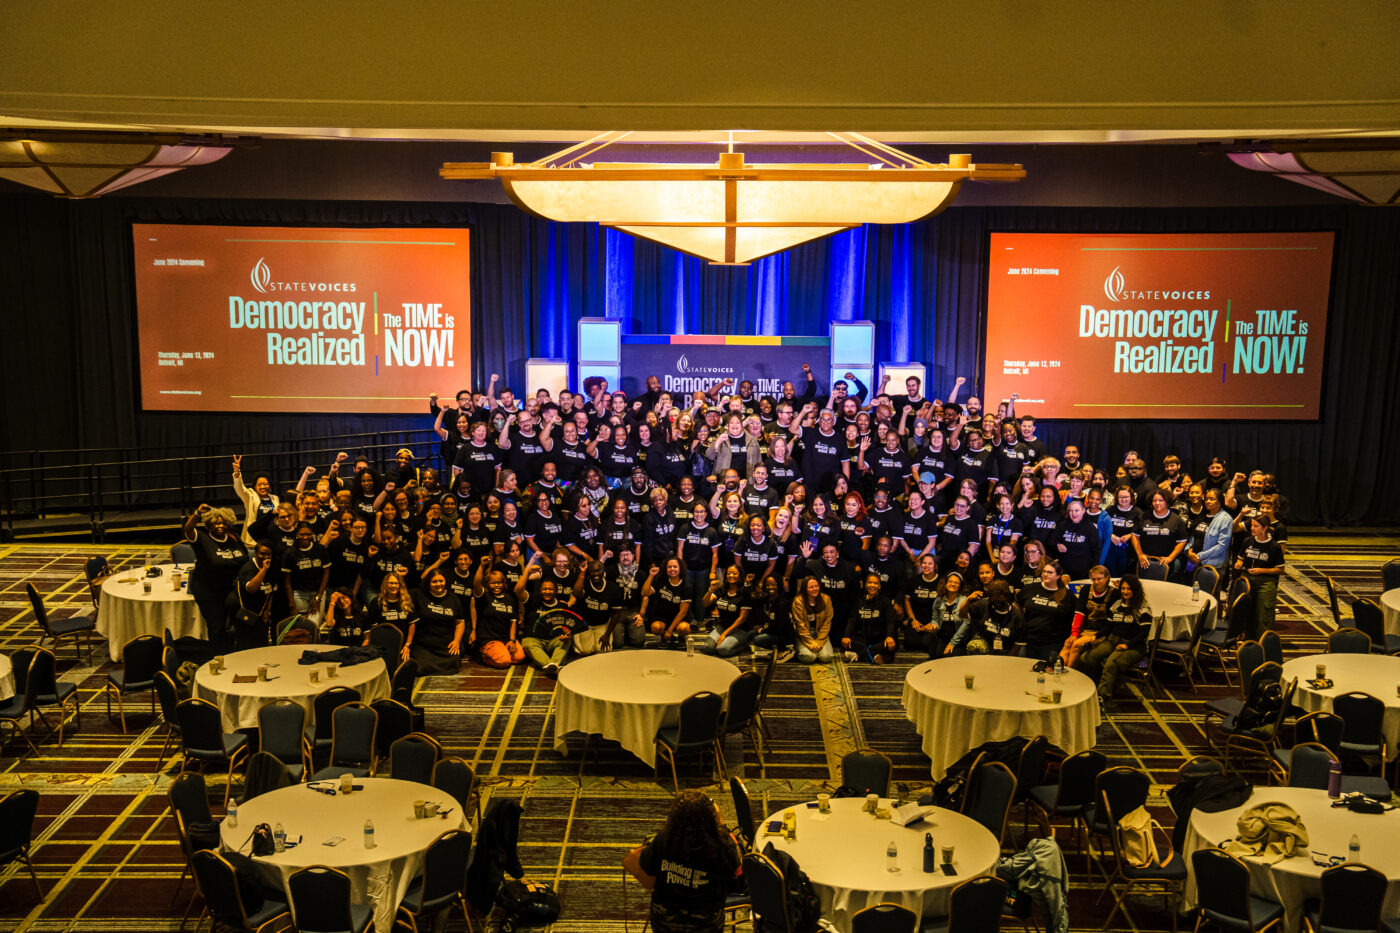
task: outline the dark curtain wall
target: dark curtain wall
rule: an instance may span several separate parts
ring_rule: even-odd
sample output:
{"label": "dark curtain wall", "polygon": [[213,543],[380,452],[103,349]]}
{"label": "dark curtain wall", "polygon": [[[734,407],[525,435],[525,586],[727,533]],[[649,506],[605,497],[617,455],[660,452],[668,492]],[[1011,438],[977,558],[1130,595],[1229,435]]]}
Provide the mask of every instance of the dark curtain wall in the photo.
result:
{"label": "dark curtain wall", "polygon": [[991,231],[1219,232],[1332,229],[1337,235],[1322,419],[1316,423],[1056,422],[1040,431],[1054,449],[1075,441],[1094,464],[1116,462],[1129,447],[1154,462],[1174,451],[1194,470],[1218,453],[1240,469],[1262,468],[1278,472],[1297,522],[1400,522],[1400,486],[1385,482],[1383,465],[1396,463],[1400,415],[1391,382],[1400,352],[1400,211],[1346,206],[1186,208],[956,207],[922,223],[895,227],[869,226],[797,248],[743,268],[713,266],[645,241],[589,225],[556,225],[495,204],[118,198],[78,203],[22,194],[0,196],[0,316],[7,353],[0,375],[0,451],[76,447],[168,448],[183,444],[222,445],[231,451],[248,442],[428,426],[424,417],[198,415],[136,412],[135,331],[129,224],[133,221],[377,225],[464,225],[472,228],[473,372],[479,385],[491,371],[518,385],[528,356],[572,357],[579,316],[615,317],[632,333],[824,334],[831,320],[875,320],[878,360],[919,360],[929,366],[931,395],[945,393],[959,374],[979,386],[988,236]]}

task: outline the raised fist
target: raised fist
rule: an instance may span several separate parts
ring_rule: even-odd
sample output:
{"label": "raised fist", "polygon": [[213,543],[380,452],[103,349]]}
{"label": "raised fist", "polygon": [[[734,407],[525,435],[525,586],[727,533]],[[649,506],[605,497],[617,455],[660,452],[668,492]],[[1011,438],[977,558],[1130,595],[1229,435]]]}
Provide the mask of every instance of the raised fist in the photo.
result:
{"label": "raised fist", "polygon": [[803,363],[801,368],[805,375],[811,373],[811,367],[809,363]]}
{"label": "raised fist", "polygon": [[960,376],[955,379],[955,386],[963,386],[966,382],[966,378]]}
{"label": "raised fist", "polygon": [[342,463],[348,460],[348,453],[344,452],[339,452],[336,457],[336,463]]}
{"label": "raised fist", "polygon": [[304,477],[309,478],[315,474],[316,470],[314,466],[309,466],[304,469],[303,474]]}

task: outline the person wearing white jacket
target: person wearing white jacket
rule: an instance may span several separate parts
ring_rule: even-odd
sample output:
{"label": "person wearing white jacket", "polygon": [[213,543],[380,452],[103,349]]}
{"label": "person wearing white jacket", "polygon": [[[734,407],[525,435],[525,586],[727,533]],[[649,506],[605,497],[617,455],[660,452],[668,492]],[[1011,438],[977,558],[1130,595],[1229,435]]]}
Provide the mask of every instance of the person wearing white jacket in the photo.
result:
{"label": "person wearing white jacket", "polygon": [[256,543],[252,531],[259,519],[269,517],[279,506],[279,499],[272,491],[272,485],[268,474],[258,474],[251,489],[244,485],[241,470],[241,455],[235,455],[232,462],[232,477],[234,491],[244,505],[245,513],[241,537],[245,545],[251,547]]}

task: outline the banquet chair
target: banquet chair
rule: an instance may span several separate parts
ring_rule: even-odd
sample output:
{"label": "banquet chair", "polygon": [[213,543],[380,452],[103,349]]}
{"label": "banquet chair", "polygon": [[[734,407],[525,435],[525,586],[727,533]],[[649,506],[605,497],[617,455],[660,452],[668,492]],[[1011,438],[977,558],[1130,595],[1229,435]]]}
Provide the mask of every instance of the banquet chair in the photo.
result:
{"label": "banquet chair", "polygon": [[[718,734],[724,698],[714,692],[702,691],[685,698],[680,705],[678,725],[659,728],[654,739],[657,754],[666,758],[670,764],[675,790],[679,793],[679,785],[674,757],[684,752],[699,752],[702,756],[708,748],[719,761]],[[659,774],[655,765],[653,774]]]}
{"label": "banquet chair", "polygon": [[1242,751],[1263,760],[1267,773],[1273,772],[1275,765],[1274,749],[1280,744],[1283,726],[1289,712],[1298,681],[1296,677],[1281,685],[1279,706],[1273,713],[1272,721],[1246,727],[1241,721],[1242,712],[1239,716],[1224,720],[1217,726],[1217,731],[1225,737],[1223,749],[1223,762],[1227,771],[1232,771],[1231,758],[1232,751]]}
{"label": "banquet chair", "polygon": [[1196,929],[1206,920],[1224,929],[1260,933],[1273,927],[1285,918],[1282,904],[1253,896],[1250,892],[1250,869],[1243,861],[1218,848],[1207,848],[1192,852],[1191,861],[1196,884],[1199,912]]}
{"label": "banquet chair", "polygon": [[369,705],[377,712],[379,719],[376,734],[376,754],[380,762],[388,760],[392,745],[398,740],[414,732],[412,713],[407,706],[397,700],[382,698],[374,701]]}
{"label": "banquet chair", "polygon": [[178,683],[178,673],[182,662],[177,651],[169,643],[163,644],[161,659],[161,668],[173,682]]}
{"label": "banquet chair", "polygon": [[1203,607],[1192,626],[1186,638],[1167,641],[1157,641],[1157,658],[1180,665],[1192,689],[1196,688],[1193,673],[1196,669],[1199,646],[1205,633],[1206,625],[1211,612],[1209,607]]}
{"label": "banquet chair", "polygon": [[[428,845],[424,855],[422,872],[411,882],[399,905],[398,912],[407,919],[412,930],[420,930],[420,921],[432,921],[443,911],[459,905],[471,929],[471,920],[464,894],[466,872],[470,857],[472,838],[470,830],[456,829],[442,833]],[[422,929],[433,929],[430,923]]]}
{"label": "banquet chair", "polygon": [[26,583],[26,591],[37,623],[43,632],[38,643],[41,647],[46,639],[53,639],[55,651],[62,639],[72,638],[74,642],[76,660],[78,640],[82,641],[87,651],[87,657],[90,662],[93,654],[92,637],[96,631],[96,620],[94,615],[76,615],[61,619],[51,619],[40,595],[32,583]]}
{"label": "banquet chair", "polygon": [[1246,633],[1252,625],[1252,621],[1257,617],[1253,595],[1247,590],[1229,599],[1229,605],[1227,634],[1233,639],[1242,640],[1247,637]]}
{"label": "banquet chair", "polygon": [[[26,647],[15,651],[10,657],[15,683],[15,694],[7,700],[0,702],[0,725],[8,726],[15,737],[23,738],[33,754],[39,755],[30,732],[34,719],[33,688],[28,681],[28,671],[34,655],[40,649],[33,647]],[[20,720],[27,720],[24,729],[20,724]]]}
{"label": "banquet chair", "polygon": [[184,539],[171,545],[170,554],[172,562],[182,567],[187,567],[197,562],[197,555],[192,544]]}
{"label": "banquet chair", "polygon": [[15,862],[22,864],[30,875],[37,895],[42,902],[45,895],[33,866],[30,852],[33,833],[33,826],[39,800],[38,792],[31,789],[22,789],[5,794],[0,800],[0,867]]}
{"label": "banquet chair", "polygon": [[169,627],[163,629],[163,642],[166,647],[173,650],[178,659],[176,669],[185,662],[191,662],[201,666],[220,653],[209,640],[189,635],[177,637]]}
{"label": "banquet chair", "polygon": [[760,731],[757,727],[757,720],[762,678],[756,671],[749,670],[740,674],[730,685],[726,710],[718,733],[718,746],[721,771],[727,770],[723,757],[723,742],[728,736],[739,735],[742,749],[742,737],[748,736],[753,745],[760,767],[760,776],[764,775],[764,769]]}
{"label": "banquet chair", "polygon": [[1372,867],[1358,863],[1346,863],[1330,867],[1322,872],[1320,879],[1320,902],[1314,907],[1305,907],[1303,928],[1311,933],[1325,933],[1376,930],[1380,923],[1381,906],[1385,898],[1388,883],[1385,875]]}
{"label": "banquet chair", "polygon": [[423,733],[410,733],[394,742],[390,749],[389,765],[390,777],[396,780],[403,780],[426,784],[431,783],[434,767],[441,758],[443,750],[440,743],[432,737]]}
{"label": "banquet chair", "polygon": [[1016,783],[1016,793],[1013,803],[1023,806],[1023,825],[1028,827],[1029,796],[1032,789],[1038,786],[1043,773],[1045,750],[1048,745],[1048,738],[1042,734],[1031,738],[1023,747],[1015,769]]}
{"label": "banquet chair", "polygon": [[1384,702],[1364,692],[1354,691],[1333,698],[1332,710],[1344,723],[1342,739],[1336,751],[1340,758],[1355,757],[1365,758],[1377,757],[1380,771],[1383,775],[1387,756],[1387,743],[1383,728],[1385,709]]}
{"label": "banquet chair", "polygon": [[1265,662],[1272,662],[1283,665],[1283,654],[1282,641],[1277,631],[1269,629],[1262,632],[1258,640],[1263,650]]}
{"label": "banquet chair", "polygon": [[287,889],[298,933],[367,933],[373,922],[373,911],[371,905],[352,903],[352,890],[349,876],[340,870],[323,865],[314,865],[295,872],[288,878]]}
{"label": "banquet chair", "polygon": [[1337,628],[1343,627],[1345,623],[1341,613],[1340,602],[1337,593],[1337,588],[1335,582],[1330,576],[1324,574],[1324,583],[1328,598],[1329,607],[1334,623]]}
{"label": "banquet chair", "polygon": [[314,727],[311,738],[312,754],[329,750],[331,745],[333,714],[335,709],[344,704],[361,701],[361,695],[357,689],[343,686],[333,686],[316,695],[311,706],[314,718]]}
{"label": "banquet chair", "polygon": [[863,796],[872,793],[882,797],[887,797],[892,769],[891,759],[886,755],[870,747],[862,747],[843,756],[841,760],[841,785],[851,788]]}
{"label": "banquet chair", "polygon": [[1170,567],[1168,564],[1153,561],[1143,568],[1139,568],[1138,577],[1143,580],[1160,581],[1165,582],[1167,578]]}
{"label": "banquet chair", "polygon": [[1382,573],[1383,591],[1388,591],[1394,589],[1400,588],[1400,558],[1396,558],[1388,561],[1381,567]]}
{"label": "banquet chair", "polygon": [[233,771],[248,753],[248,736],[242,732],[226,733],[222,731],[221,715],[217,707],[203,699],[191,698],[179,702],[176,710],[183,755],[180,772],[186,771],[193,762],[202,765],[227,762],[228,768],[224,799],[225,806],[230,798]]}
{"label": "banquet chair", "polygon": [[124,714],[124,695],[131,692],[150,691],[152,717],[156,713],[155,672],[161,669],[161,655],[165,649],[161,639],[154,635],[147,634],[135,637],[127,642],[122,650],[123,670],[108,672],[104,689],[108,718],[111,719],[111,701],[114,693],[117,698],[118,709],[123,735],[127,732]]}
{"label": "banquet chair", "polygon": [[232,864],[216,852],[204,850],[193,853],[191,863],[196,885],[205,902],[205,911],[211,918],[215,927],[234,930],[240,933],[262,933],[267,930],[285,928],[290,922],[287,902],[264,893],[261,906],[250,915],[244,908],[245,899],[237,873]]}
{"label": "banquet chair", "polygon": [[[759,852],[751,851],[743,856],[742,872],[749,894],[750,908],[756,930],[762,929],[766,933],[797,933],[788,910],[786,881],[782,873],[770,858]],[[832,929],[822,920],[822,929]]]}
{"label": "banquet chair", "polygon": [[155,770],[159,772],[173,744],[179,743],[180,729],[177,709],[179,701],[178,689],[172,677],[162,670],[153,674],[154,690],[161,709],[161,720],[165,730],[164,742]]}
{"label": "banquet chair", "polygon": [[1161,633],[1166,624],[1166,616],[1164,612],[1157,618],[1156,633],[1149,638],[1144,656],[1136,665],[1123,671],[1125,681],[1138,680],[1151,691],[1152,698],[1156,699],[1165,692],[1156,675],[1156,663],[1162,641]]}
{"label": "banquet chair", "polygon": [[[1094,783],[1107,766],[1107,758],[1101,752],[1084,750],[1066,758],[1061,765],[1057,783],[1052,785],[1040,785],[1030,788],[1027,794],[1027,803],[1043,812],[1047,826],[1057,817],[1069,817],[1079,850],[1085,854],[1087,873],[1089,853],[1084,832],[1088,825],[1081,819],[1086,811],[1092,807]],[[1028,817],[1025,829],[1029,830]]]}
{"label": "banquet chair", "polygon": [[1400,650],[1400,635],[1386,634],[1384,626],[1384,614],[1379,605],[1369,598],[1356,599],[1352,604],[1354,627],[1363,632],[1370,638],[1373,651],[1389,654]]}
{"label": "banquet chair", "polygon": [[[1125,814],[1145,805],[1151,784],[1150,778],[1144,771],[1126,766],[1114,766],[1104,770],[1095,778],[1092,802],[1079,815],[1087,833],[1086,852],[1086,864],[1102,860],[1093,856],[1092,845],[1094,837],[1107,838],[1116,830],[1116,823],[1109,822],[1108,812]],[[1100,871],[1107,880],[1109,876],[1100,863]]]}
{"label": "banquet chair", "polygon": [[1221,580],[1220,572],[1210,565],[1203,565],[1198,567],[1193,576],[1193,582],[1200,587],[1201,591],[1212,596],[1216,596]]}
{"label": "banquet chair", "polygon": [[917,933],[920,919],[914,912],[896,903],[883,902],[861,909],[851,917],[850,933]]}
{"label": "banquet chair", "polygon": [[752,850],[757,840],[757,827],[753,813],[751,799],[746,786],[738,776],[730,778],[729,784],[736,815],[736,821],[742,851],[746,852]]}
{"label": "banquet chair", "polygon": [[372,773],[375,762],[375,733],[377,725],[377,713],[371,708],[358,701],[337,706],[332,714],[332,735],[328,764],[312,775],[313,780],[326,780],[348,772],[357,778],[366,778]]}
{"label": "banquet chair", "polygon": [[404,644],[404,635],[399,628],[389,623],[379,623],[370,628],[368,635],[368,645],[377,649],[385,660],[386,666],[393,667],[398,661]]}
{"label": "banquet chair", "polygon": [[[1114,858],[1114,867],[1106,885],[1106,892],[1114,896],[1114,904],[1103,925],[1105,929],[1112,924],[1114,916],[1120,912],[1127,918],[1123,905],[1127,897],[1144,889],[1162,895],[1165,909],[1170,913],[1173,933],[1177,930],[1178,907],[1187,881],[1187,868],[1185,859],[1170,846],[1170,837],[1160,825],[1154,825],[1166,838],[1170,854],[1164,863],[1140,867],[1135,865],[1125,857],[1119,821],[1131,811],[1116,810],[1112,797],[1105,793],[1100,796],[1097,806],[1103,810],[1104,819],[1110,830],[1107,835]],[[1157,840],[1149,836],[1150,845],[1160,853]]]}
{"label": "banquet chair", "polygon": [[98,610],[100,601],[101,585],[111,572],[107,558],[102,556],[95,556],[88,559],[84,565],[84,575],[94,610]]}
{"label": "banquet chair", "polygon": [[1276,680],[1281,677],[1282,665],[1263,661],[1263,647],[1257,642],[1249,641],[1239,644],[1236,655],[1237,669],[1240,675],[1240,695],[1235,697],[1221,697],[1206,701],[1202,727],[1212,745],[1214,740],[1210,738],[1210,724],[1213,717],[1223,721],[1235,716],[1243,709],[1246,698],[1252,693],[1256,681],[1263,679]]}
{"label": "banquet chair", "polygon": [[453,756],[440,758],[432,768],[431,785],[450,794],[459,803],[465,815],[475,799],[475,808],[478,826],[481,818],[480,795],[475,793],[476,777],[470,763],[460,757]]}
{"label": "banquet chair", "polygon": [[760,731],[765,741],[772,741],[763,714],[777,665],[775,661],[777,649],[775,648],[769,655],[763,672],[757,707],[755,715]]}
{"label": "banquet chair", "polygon": [[265,751],[259,751],[250,756],[244,771],[244,780],[243,795],[240,803],[244,803],[264,794],[296,783],[286,765],[272,753]]}
{"label": "banquet chair", "polygon": [[[191,870],[191,855],[200,848],[217,847],[217,825],[210,810],[204,776],[196,772],[186,772],[176,776],[167,788],[167,803],[176,823],[177,837],[187,864],[172,896],[171,906],[175,904],[185,877]],[[196,827],[194,835],[199,838],[192,838],[191,827]]]}
{"label": "banquet chair", "polygon": [[259,750],[272,754],[283,764],[294,782],[299,782],[311,768],[311,751],[307,734],[306,711],[298,702],[283,698],[269,701],[258,709]]}
{"label": "banquet chair", "polygon": [[1366,633],[1356,628],[1344,627],[1329,633],[1327,652],[1337,654],[1347,653],[1360,654],[1369,654],[1372,649],[1372,641]]}
{"label": "banquet chair", "polygon": [[1001,879],[990,875],[979,875],[956,885],[949,898],[949,913],[947,917],[923,922],[920,933],[991,933],[1000,929],[1007,891],[1007,883]]}
{"label": "banquet chair", "polygon": [[57,680],[56,672],[56,657],[50,649],[36,648],[28,667],[26,689],[32,711],[51,733],[54,731],[43,714],[44,707],[58,707],[58,726],[57,731],[59,747],[63,745],[63,731],[70,705],[72,709],[75,727],[81,723],[81,704],[76,684]]}
{"label": "banquet chair", "polygon": [[963,813],[987,829],[997,839],[999,846],[1003,844],[1010,813],[1015,801],[1017,786],[1015,774],[1007,765],[997,761],[986,761],[977,765],[971,773],[966,790],[966,802],[963,809]]}
{"label": "banquet chair", "polygon": [[[1335,756],[1335,747],[1341,736],[1340,722],[1333,714],[1323,711],[1318,711],[1301,716],[1293,725],[1293,747],[1276,747],[1271,753],[1273,761],[1270,777],[1286,778],[1292,764],[1292,750],[1305,742],[1319,742]],[[1336,719],[1337,726],[1335,740],[1330,743],[1322,742],[1317,736],[1315,723],[1324,718]]]}
{"label": "banquet chair", "polygon": [[413,696],[418,676],[419,667],[416,661],[409,659],[399,664],[395,669],[391,682],[391,698],[401,703],[410,710],[413,720],[413,731],[423,732],[425,728],[425,711],[423,707],[414,705]]}
{"label": "banquet chair", "polygon": [[1287,786],[1327,790],[1331,763],[1338,761],[1331,751],[1319,743],[1313,742],[1300,742],[1290,750],[1289,765],[1285,782]]}

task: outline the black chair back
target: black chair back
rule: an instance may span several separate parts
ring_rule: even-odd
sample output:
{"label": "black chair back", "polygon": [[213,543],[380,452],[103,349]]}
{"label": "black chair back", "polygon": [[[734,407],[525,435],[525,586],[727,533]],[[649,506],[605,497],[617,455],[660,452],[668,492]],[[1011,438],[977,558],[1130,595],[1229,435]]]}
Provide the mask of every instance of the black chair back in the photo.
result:
{"label": "black chair back", "polygon": [[453,756],[439,759],[433,767],[431,778],[431,785],[450,794],[466,812],[475,782],[474,772],[469,762],[462,758]]}
{"label": "black chair back", "polygon": [[26,583],[26,590],[36,621],[47,637],[54,637],[44,603],[38,592],[32,583]]}
{"label": "black chair back", "polygon": [[1350,627],[1342,627],[1328,634],[1328,653],[1349,653],[1366,654],[1370,653],[1372,646],[1372,640],[1367,634],[1359,629]]}
{"label": "black chair back", "polygon": [[731,734],[743,731],[748,728],[758,714],[762,684],[762,677],[757,671],[747,671],[742,673],[730,684],[724,727],[726,734]]}
{"label": "black chair back", "polygon": [[951,893],[947,933],[985,933],[999,929],[1006,898],[1007,884],[999,878],[991,876],[977,876],[959,884]]}
{"label": "black chair back", "polygon": [[180,701],[177,707],[177,719],[179,723],[182,744],[187,753],[223,758],[224,748],[221,716],[217,707],[207,701],[196,698],[189,698]]}
{"label": "black chair back", "polygon": [[882,797],[888,796],[888,788],[892,770],[892,763],[889,757],[869,747],[863,747],[844,756],[841,760],[841,784],[854,789],[862,795],[874,793]]}
{"label": "black chair back", "polygon": [[1246,678],[1245,682],[1247,687],[1245,697],[1246,703],[1260,684],[1278,682],[1282,676],[1282,666],[1277,662],[1265,661],[1252,670]]}
{"label": "black chair back", "polygon": [[1327,789],[1331,763],[1337,760],[1336,756],[1324,746],[1315,742],[1302,742],[1293,746],[1291,750],[1287,780],[1288,786],[1323,790]]}
{"label": "black chair back", "polygon": [[390,775],[393,779],[411,781],[427,784],[431,782],[434,768],[442,754],[441,745],[432,737],[422,733],[411,733],[393,743],[390,749]]}
{"label": "black chair back", "polygon": [[1329,575],[1324,575],[1324,582],[1326,591],[1328,596],[1329,608],[1336,626],[1341,627],[1344,623],[1340,610],[1340,605],[1335,582]]}
{"label": "black chair back", "polygon": [[715,741],[723,709],[723,697],[713,692],[701,691],[688,697],[680,703],[677,739],[677,747],[708,747]]}
{"label": "black chair back", "polygon": [[375,733],[377,725],[377,715],[373,709],[358,702],[339,705],[332,714],[332,741],[329,764],[370,769],[375,759]]}
{"label": "black chair back", "polygon": [[1179,781],[1191,778],[1198,778],[1213,775],[1223,775],[1227,772],[1222,761],[1211,756],[1199,755],[1189,759],[1178,768],[1177,775]]}
{"label": "black chair back", "polygon": [[919,926],[919,917],[910,910],[898,904],[885,902],[862,909],[852,916],[850,928],[852,933],[916,933]]}
{"label": "black chair back", "polygon": [[1283,663],[1282,641],[1277,632],[1272,630],[1266,630],[1261,634],[1259,641],[1264,653],[1265,662]]}
{"label": "black chair back", "polygon": [[397,700],[381,698],[370,704],[378,716],[378,725],[376,733],[376,753],[382,759],[388,756],[394,742],[413,732],[413,713],[407,706]]}
{"label": "black chair back", "polygon": [[1256,611],[1254,598],[1248,591],[1233,598],[1230,603],[1228,630],[1231,635],[1237,637],[1244,637],[1244,633],[1253,627],[1256,617]]}
{"label": "black chair back", "polygon": [[264,704],[258,711],[259,741],[260,750],[271,754],[285,765],[297,765],[303,762],[306,737],[306,711],[300,704],[288,699],[277,699]]}
{"label": "black chair back", "polygon": [[162,669],[173,682],[177,679],[179,669],[182,663],[177,651],[174,647],[163,642],[161,658],[161,665]]}
{"label": "black chair back", "polygon": [[1322,745],[1339,757],[1340,746],[1345,730],[1345,721],[1334,712],[1320,711],[1304,715],[1298,720],[1296,728],[1299,739],[1303,741],[1312,741]]}
{"label": "black chair back", "polygon": [[393,674],[391,685],[391,695],[407,705],[411,700],[412,692],[417,680],[419,669],[419,664],[411,659],[407,659],[398,665]]}
{"label": "black chair back", "polygon": [[1128,766],[1116,766],[1104,770],[1095,781],[1095,799],[1096,805],[1095,822],[1098,827],[1112,833],[1113,824],[1107,822],[1108,813],[1119,818],[1145,804],[1150,790],[1150,778],[1145,772]]}
{"label": "black chair back", "polygon": [[173,562],[185,568],[196,563],[197,559],[196,551],[188,541],[179,541],[170,546],[170,554]]}
{"label": "black chair back", "polygon": [[1352,604],[1353,620],[1355,628],[1365,633],[1369,638],[1374,649],[1383,651],[1386,647],[1386,635],[1384,625],[1384,614],[1380,606],[1370,599],[1363,598],[1355,600]]}
{"label": "black chair back", "polygon": [[8,793],[0,798],[0,860],[8,854],[21,852],[31,843],[33,826],[39,800],[39,793],[32,789],[23,789]]}
{"label": "black chair back", "polygon": [[737,777],[731,777],[729,782],[732,800],[735,808],[737,825],[745,850],[751,849],[756,843],[757,837],[757,829],[752,809],[751,800],[746,787],[741,779]]}
{"label": "black chair back", "polygon": [[287,767],[278,757],[267,751],[259,751],[251,756],[247,763],[245,772],[243,802],[246,802],[271,791],[290,786],[295,783]]}
{"label": "black chair back", "polygon": [[1084,750],[1065,759],[1061,766],[1056,797],[1056,808],[1069,807],[1081,807],[1092,803],[1095,799],[1095,790],[1097,779],[1107,766],[1107,759],[1104,754],[1091,750]]}
{"label": "black chair back", "polygon": [[97,582],[98,579],[109,574],[109,566],[106,556],[95,556],[88,559],[84,565],[84,575],[88,586],[90,598],[95,609],[100,605],[100,587]]}
{"label": "black chair back", "polygon": [[1238,643],[1236,650],[1236,664],[1240,679],[1242,697],[1248,695],[1247,684],[1251,673],[1265,661],[1263,646],[1257,641],[1249,640]]}
{"label": "black chair back", "polygon": [[451,904],[461,896],[464,888],[472,841],[472,832],[462,829],[446,831],[434,840],[427,848],[424,859],[421,913],[428,914]]}
{"label": "black chair back", "polygon": [[29,671],[35,655],[40,649],[36,646],[30,645],[17,650],[10,656],[12,672],[15,682],[15,695],[25,697],[24,709],[28,710],[33,707],[33,699],[36,692],[29,683]]}
{"label": "black chair back", "polygon": [[970,777],[967,792],[971,799],[964,813],[987,829],[1001,843],[1004,838],[1008,818],[1015,799],[1017,784],[1015,773],[1002,762],[988,761],[979,764]]}
{"label": "black chair back", "polygon": [[1218,571],[1213,567],[1206,565],[1201,565],[1195,572],[1193,579],[1203,592],[1210,595],[1215,595],[1220,583],[1220,576]]}
{"label": "black chair back", "polygon": [[1388,591],[1394,589],[1400,588],[1400,558],[1396,558],[1385,563],[1382,568],[1383,591]]}
{"label": "black chair back", "polygon": [[1366,693],[1354,691],[1334,697],[1332,711],[1344,722],[1343,741],[1349,744],[1378,745],[1383,741],[1382,726],[1385,709],[1383,701]]}
{"label": "black chair back", "polygon": [[147,634],[138,636],[128,641],[123,648],[122,657],[124,668],[123,682],[125,689],[147,689],[152,685],[154,674],[161,669],[161,663],[164,646],[162,641],[158,636]]}
{"label": "black chair back", "polygon": [[1029,740],[1022,750],[1015,773],[1017,788],[1016,800],[1021,801],[1032,788],[1039,785],[1042,774],[1045,750],[1049,741],[1045,735],[1037,735]]}
{"label": "black chair back", "polygon": [[390,623],[380,623],[373,626],[368,633],[368,642],[370,646],[376,648],[384,659],[387,666],[392,667],[398,662],[404,643],[404,636],[400,629]]}
{"label": "black chair back", "polygon": [[1155,562],[1150,562],[1146,568],[1140,568],[1138,574],[1140,579],[1158,581],[1165,581],[1170,567],[1166,564]]}
{"label": "black chair back", "polygon": [[302,869],[292,874],[288,880],[287,887],[298,933],[343,933],[354,929],[351,912],[351,885],[349,877],[341,871],[322,865],[317,865]]}
{"label": "black chair back", "polygon": [[1218,848],[1206,848],[1192,853],[1191,858],[1198,891],[1198,903],[1206,919],[1230,929],[1237,929],[1242,925],[1253,928],[1250,900],[1250,886],[1249,869],[1243,862]]}
{"label": "black chair back", "polygon": [[343,704],[362,701],[358,690],[343,686],[334,686],[316,695],[313,701],[313,709],[315,721],[314,740],[322,745],[329,742],[332,734],[333,714],[335,709]]}
{"label": "black chair back", "polygon": [[1253,588],[1247,575],[1241,575],[1235,577],[1232,581],[1229,588],[1227,596],[1227,603],[1232,606],[1239,597],[1243,595],[1248,595]]}
{"label": "black chair back", "polygon": [[193,825],[199,823],[213,823],[213,818],[209,806],[205,778],[200,772],[183,772],[174,778],[168,788],[167,795],[171,810],[184,818],[186,825]]}
{"label": "black chair back", "polygon": [[206,909],[212,916],[217,925],[245,932],[250,926],[244,909],[236,871],[231,864],[215,851],[205,849],[193,852],[190,857],[190,865],[198,888],[204,899]]}
{"label": "black chair back", "polygon": [[1377,929],[1380,924],[1380,914],[1387,887],[1386,875],[1369,866],[1357,863],[1346,863],[1329,868],[1321,874],[1321,901],[1318,926],[1319,930],[1368,931]]}
{"label": "black chair back", "polygon": [[758,852],[750,852],[743,857],[742,864],[743,876],[750,895],[752,911],[762,922],[765,933],[791,933],[792,927],[788,916],[785,881],[781,872],[769,858]]}
{"label": "black chair back", "polygon": [[163,670],[159,670],[153,676],[157,698],[165,721],[168,726],[179,729],[177,709],[179,701],[178,689],[172,677]]}
{"label": "black chair back", "polygon": [[57,697],[56,657],[53,652],[45,648],[35,648],[29,664],[25,689],[35,703],[39,703],[41,697]]}

